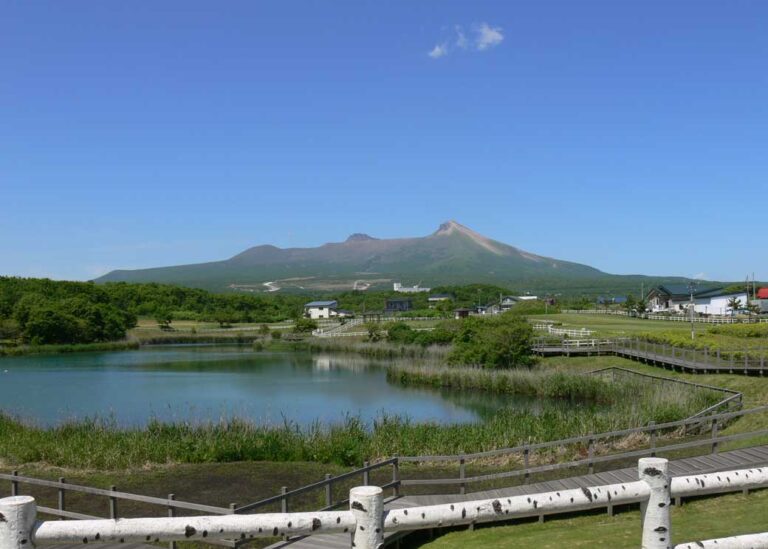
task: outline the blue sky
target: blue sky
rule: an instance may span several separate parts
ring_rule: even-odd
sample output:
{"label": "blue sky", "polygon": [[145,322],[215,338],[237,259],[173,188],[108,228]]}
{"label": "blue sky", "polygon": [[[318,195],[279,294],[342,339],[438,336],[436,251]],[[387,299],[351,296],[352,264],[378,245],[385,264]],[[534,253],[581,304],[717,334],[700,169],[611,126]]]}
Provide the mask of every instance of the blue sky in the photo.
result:
{"label": "blue sky", "polygon": [[536,253],[586,263],[609,272],[682,275],[737,280],[751,273],[768,280],[768,1],[596,1],[208,2],[186,1],[127,2],[5,1],[0,18],[0,273],[85,280],[116,268],[136,268],[224,259],[251,245],[314,246],[361,231],[380,237],[425,235],[452,218],[486,235]]}

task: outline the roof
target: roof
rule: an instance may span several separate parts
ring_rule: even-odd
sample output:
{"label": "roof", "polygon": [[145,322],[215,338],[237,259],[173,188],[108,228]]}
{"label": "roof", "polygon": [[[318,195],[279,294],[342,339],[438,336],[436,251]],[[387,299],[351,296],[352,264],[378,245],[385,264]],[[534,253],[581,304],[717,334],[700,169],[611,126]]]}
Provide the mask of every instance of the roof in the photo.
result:
{"label": "roof", "polygon": [[304,308],[317,307],[337,307],[337,301],[332,300],[330,301],[313,301],[305,304]]}
{"label": "roof", "polygon": [[[686,296],[690,296],[691,291],[688,284],[666,284],[655,287],[651,291],[652,294],[654,292],[667,295],[671,297]],[[719,291],[722,291],[723,287],[695,287],[693,293],[694,297],[713,297],[709,294]]]}
{"label": "roof", "polygon": [[768,287],[764,288],[762,288],[758,289],[757,294],[757,298],[760,299],[768,299]]}

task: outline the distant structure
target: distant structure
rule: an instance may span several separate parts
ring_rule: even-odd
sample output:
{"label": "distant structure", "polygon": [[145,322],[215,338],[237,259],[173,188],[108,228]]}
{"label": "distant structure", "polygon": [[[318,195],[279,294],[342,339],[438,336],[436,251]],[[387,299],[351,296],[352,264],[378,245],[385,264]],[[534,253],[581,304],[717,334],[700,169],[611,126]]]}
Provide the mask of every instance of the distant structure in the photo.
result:
{"label": "distant structure", "polygon": [[338,316],[338,305],[337,301],[313,301],[304,305],[304,316],[314,320],[321,319],[327,319]]}
{"label": "distant structure", "polygon": [[726,315],[734,312],[728,304],[732,299],[736,299],[741,303],[741,307],[746,307],[749,300],[749,295],[747,291],[727,292],[722,287],[698,288],[691,289],[687,284],[668,284],[655,287],[647,295],[648,308],[653,312],[684,312],[689,310],[692,296],[695,312],[707,315]]}
{"label": "distant structure", "polygon": [[431,291],[431,288],[425,287],[420,287],[418,284],[414,286],[406,287],[401,284],[401,283],[397,282],[393,284],[393,288],[395,292],[404,293],[416,293],[427,292]]}
{"label": "distant structure", "polygon": [[450,294],[433,294],[428,297],[428,307],[431,309],[435,308],[440,302],[449,301],[453,301],[453,296]]}
{"label": "distant structure", "polygon": [[411,298],[388,298],[386,301],[385,312],[388,313],[404,312],[412,310],[412,302]]}

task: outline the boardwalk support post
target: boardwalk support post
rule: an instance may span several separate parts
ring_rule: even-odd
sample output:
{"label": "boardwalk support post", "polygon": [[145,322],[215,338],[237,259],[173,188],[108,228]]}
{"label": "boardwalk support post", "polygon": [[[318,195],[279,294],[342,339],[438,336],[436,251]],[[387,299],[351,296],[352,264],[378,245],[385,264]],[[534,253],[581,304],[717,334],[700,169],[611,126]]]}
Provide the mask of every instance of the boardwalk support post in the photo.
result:
{"label": "boardwalk support post", "polygon": [[640,458],[638,467],[639,478],[650,487],[650,496],[643,510],[642,549],[668,549],[672,547],[671,538],[670,503],[670,480],[668,472],[668,460],[663,458]]}
{"label": "boardwalk support post", "polygon": [[383,490],[375,486],[362,486],[351,489],[349,498],[351,511],[356,519],[356,527],[352,539],[352,546],[356,549],[378,549],[383,547],[384,536],[383,529]]}
{"label": "boardwalk support post", "polygon": [[26,549],[34,546],[31,538],[36,519],[36,506],[34,498],[30,496],[11,496],[0,500],[0,549]]}

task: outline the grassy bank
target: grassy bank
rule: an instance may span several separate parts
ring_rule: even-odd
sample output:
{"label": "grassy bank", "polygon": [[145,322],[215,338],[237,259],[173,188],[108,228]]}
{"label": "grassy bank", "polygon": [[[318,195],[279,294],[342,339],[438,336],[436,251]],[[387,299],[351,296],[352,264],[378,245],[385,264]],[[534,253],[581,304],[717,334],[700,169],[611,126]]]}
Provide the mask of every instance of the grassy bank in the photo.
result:
{"label": "grassy bank", "polygon": [[449,388],[463,390],[480,390],[505,394],[512,394],[606,404],[616,407],[611,413],[616,413],[639,406],[646,408],[643,414],[660,418],[665,415],[676,419],[685,414],[689,415],[714,404],[723,399],[727,395],[715,390],[676,383],[655,382],[651,384],[645,379],[625,377],[612,381],[603,377],[545,369],[492,370],[422,365],[416,366],[397,364],[388,368],[387,377],[389,381],[407,385],[416,385]]}
{"label": "grassy bank", "polygon": [[110,342],[79,344],[45,345],[30,345],[8,346],[0,347],[0,356],[19,356],[37,354],[50,354],[67,353],[90,352],[116,351],[138,349],[141,345],[136,341],[121,341],[119,342]]}
{"label": "grassy bank", "polygon": [[415,358],[424,359],[445,359],[450,351],[450,346],[436,345],[427,346],[399,344],[384,342],[367,342],[350,338],[327,339],[311,338],[302,343],[301,349],[316,352],[328,352],[357,354],[368,358],[383,359]]}
{"label": "grassy bank", "polygon": [[[235,418],[213,423],[164,423],[155,421],[142,428],[121,428],[109,421],[91,420],[72,421],[50,428],[38,427],[0,413],[0,459],[11,464],[37,462],[66,467],[104,469],[135,467],[146,464],[231,462],[236,461],[308,461],[358,466],[362,461],[395,455],[450,454],[491,450],[531,442],[548,441],[574,436],[684,418],[700,410],[704,403],[695,397],[676,402],[646,395],[641,398],[627,385],[621,393],[612,393],[598,381],[586,385],[598,401],[610,397],[610,406],[594,406],[587,403],[573,403],[567,406],[543,405],[538,412],[508,408],[497,411],[482,423],[447,425],[429,422],[414,422],[401,416],[382,415],[368,425],[354,416],[341,423],[329,425],[317,423],[304,428],[289,422],[281,424],[257,424]],[[554,394],[567,395],[572,379],[555,375],[550,383]]]}

